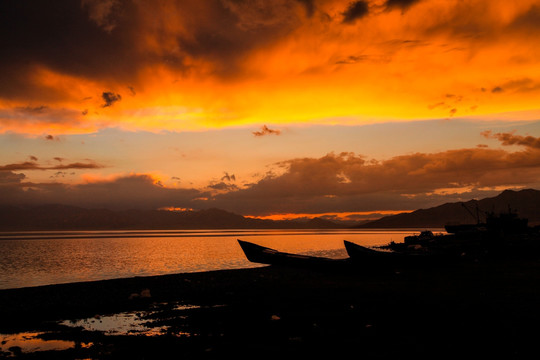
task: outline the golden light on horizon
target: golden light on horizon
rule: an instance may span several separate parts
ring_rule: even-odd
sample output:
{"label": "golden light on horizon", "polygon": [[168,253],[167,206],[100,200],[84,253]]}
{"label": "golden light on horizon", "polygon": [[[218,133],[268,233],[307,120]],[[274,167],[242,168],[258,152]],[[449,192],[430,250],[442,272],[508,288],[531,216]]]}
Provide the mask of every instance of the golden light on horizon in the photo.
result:
{"label": "golden light on horizon", "polygon": [[326,218],[338,220],[355,220],[362,219],[371,220],[379,218],[383,216],[394,215],[411,212],[414,210],[382,210],[380,211],[347,212],[309,213],[288,213],[276,214],[261,216],[255,216],[245,215],[245,217],[257,219],[278,221],[279,220],[294,220],[299,219],[322,218]]}

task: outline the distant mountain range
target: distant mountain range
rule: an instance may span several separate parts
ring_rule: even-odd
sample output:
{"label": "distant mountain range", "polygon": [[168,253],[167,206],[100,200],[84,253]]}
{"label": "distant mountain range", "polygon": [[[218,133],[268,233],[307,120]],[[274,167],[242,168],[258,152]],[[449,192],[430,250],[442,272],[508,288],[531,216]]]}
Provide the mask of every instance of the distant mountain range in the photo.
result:
{"label": "distant mountain range", "polygon": [[448,203],[436,207],[425,209],[420,209],[410,213],[405,213],[389,216],[364,224],[356,226],[358,228],[441,228],[448,224],[473,223],[478,222],[477,215],[482,223],[485,219],[486,212],[502,213],[510,210],[518,213],[518,216],[529,219],[529,226],[540,225],[540,191],[531,189],[517,191],[507,190],[495,197],[478,200],[471,200],[466,202]]}
{"label": "distant mountain range", "polygon": [[200,229],[301,229],[314,228],[318,229],[341,228],[344,227],[328,220],[316,218],[304,222],[287,220],[281,221],[266,220],[249,218],[219,209],[211,209],[196,211],[184,211],[180,212],[160,210],[138,210],[116,211],[104,209],[86,209],[72,206],[58,205],[46,205],[34,207],[16,207],[12,206],[0,207],[0,231],[68,230],[96,230],[143,229],[147,230]]}
{"label": "distant mountain range", "polygon": [[[34,207],[22,207],[8,206],[0,207],[0,231],[74,230],[106,230],[143,229],[147,230],[214,229],[318,229],[351,228],[350,224],[334,222],[320,218],[316,218],[306,221],[282,220],[278,221],[249,218],[219,209],[211,209],[196,211],[135,210],[117,211],[102,209],[90,209],[61,205],[46,205]],[[384,217],[374,221],[353,226],[355,228],[441,228],[446,224],[475,223],[477,214],[485,221],[485,212],[505,213],[509,209],[528,219],[530,225],[540,225],[540,191],[531,189],[517,191],[507,190],[495,197],[456,203],[448,203],[428,209],[420,209],[413,212]]]}

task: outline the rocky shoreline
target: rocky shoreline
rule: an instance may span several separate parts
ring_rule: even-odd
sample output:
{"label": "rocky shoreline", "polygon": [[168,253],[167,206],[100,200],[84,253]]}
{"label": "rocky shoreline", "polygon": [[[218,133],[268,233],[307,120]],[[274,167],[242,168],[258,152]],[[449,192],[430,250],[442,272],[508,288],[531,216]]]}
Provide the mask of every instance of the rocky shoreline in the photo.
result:
{"label": "rocky shoreline", "polygon": [[[447,358],[496,355],[508,358],[528,358],[538,352],[535,345],[540,332],[536,326],[540,318],[540,261],[499,261],[479,263],[467,263],[429,269],[388,269],[382,272],[365,269],[331,271],[269,266],[260,268],[120,279],[5,290],[0,291],[0,334],[33,333],[41,341],[68,341],[74,345],[64,349],[28,352],[19,346],[10,346],[8,337],[2,344],[0,358],[47,359],[195,359],[228,356],[240,357],[309,356],[345,356],[349,354],[368,359],[425,358]],[[92,319],[96,323],[103,323],[106,315],[132,313],[144,321],[146,332],[111,333],[72,325],[79,319]]]}

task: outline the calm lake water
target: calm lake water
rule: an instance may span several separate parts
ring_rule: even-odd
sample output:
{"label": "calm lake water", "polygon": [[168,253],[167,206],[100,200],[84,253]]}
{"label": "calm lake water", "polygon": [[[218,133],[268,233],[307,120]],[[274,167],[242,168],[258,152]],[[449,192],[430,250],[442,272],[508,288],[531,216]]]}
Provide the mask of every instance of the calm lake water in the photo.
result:
{"label": "calm lake water", "polygon": [[0,289],[15,288],[53,284],[129,277],[243,268],[263,266],[247,261],[236,239],[245,240],[282,251],[335,258],[347,258],[343,245],[343,239],[369,246],[383,245],[391,241],[402,242],[405,235],[418,234],[420,230],[406,230],[262,230],[140,231],[32,232],[0,233]]}

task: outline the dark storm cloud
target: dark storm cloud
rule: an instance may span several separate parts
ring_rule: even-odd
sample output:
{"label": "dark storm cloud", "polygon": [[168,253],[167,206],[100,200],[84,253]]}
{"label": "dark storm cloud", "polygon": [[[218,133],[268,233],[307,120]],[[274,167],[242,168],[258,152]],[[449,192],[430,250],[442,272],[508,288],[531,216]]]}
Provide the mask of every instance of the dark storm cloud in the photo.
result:
{"label": "dark storm cloud", "polygon": [[81,7],[88,11],[89,18],[93,21],[101,28],[107,32],[111,32],[116,26],[116,20],[114,15],[118,12],[119,4],[120,2],[117,0],[81,0]]}
{"label": "dark storm cloud", "polygon": [[206,11],[203,16],[185,19],[185,24],[190,36],[184,35],[178,36],[177,40],[180,47],[188,56],[212,62],[215,75],[226,77],[236,76],[241,71],[240,67],[247,54],[254,50],[268,45],[286,36],[293,29],[302,24],[297,7],[304,7],[310,9],[309,2],[302,2],[288,0],[264,1],[248,1],[223,0],[205,2]]}
{"label": "dark storm cloud", "polygon": [[369,11],[369,7],[367,1],[357,1],[349,3],[348,7],[343,13],[343,23],[354,23],[356,20],[368,15]]}
{"label": "dark storm cloud", "polygon": [[302,4],[305,8],[306,13],[308,17],[314,16],[313,15],[315,11],[315,0],[295,0]]}
{"label": "dark storm cloud", "polygon": [[35,79],[36,72],[44,68],[60,73],[101,81],[112,81],[131,86],[138,85],[137,80],[140,70],[156,65],[168,67],[181,72],[196,71],[193,59],[205,61],[211,65],[215,74],[228,77],[236,75],[241,69],[239,62],[244,61],[247,53],[276,41],[301,24],[301,17],[314,12],[314,2],[309,0],[279,0],[268,2],[225,0],[209,0],[205,1],[175,0],[164,2],[140,2],[125,0],[58,0],[54,1],[30,0],[0,1],[0,42],[2,49],[0,60],[0,97],[18,99],[29,97],[46,101],[66,97],[65,90],[41,83]]}
{"label": "dark storm cloud", "polygon": [[102,99],[104,100],[104,104],[102,104],[102,107],[109,107],[113,105],[115,103],[121,100],[122,98],[120,94],[116,94],[112,92],[103,92],[102,95]]}
{"label": "dark storm cloud", "polygon": [[37,66],[44,66],[58,72],[92,78],[103,78],[110,77],[119,78],[132,76],[140,63],[132,38],[134,13],[129,1],[118,1],[118,5],[121,9],[115,19],[118,31],[108,32],[97,26],[88,13],[88,8],[83,6],[78,1],[68,0],[43,1],[38,0],[24,0],[20,1],[0,1],[0,44],[2,44],[3,55],[0,59],[0,66],[3,70],[0,74],[0,96],[17,98],[29,95],[49,98],[63,95],[48,88],[40,88],[32,78]]}
{"label": "dark storm cloud", "polygon": [[[500,43],[504,41],[513,42],[517,40],[522,41],[530,41],[537,38],[540,32],[540,5],[533,5],[521,13],[515,15],[512,19],[502,21],[499,14],[506,13],[505,2],[485,1],[457,1],[451,2],[447,12],[441,16],[434,22],[425,22],[429,25],[424,29],[425,36],[431,36],[434,34],[445,33],[451,36],[451,38],[468,41],[483,45]],[[405,2],[397,0],[396,2],[404,3]]]}
{"label": "dark storm cloud", "polygon": [[540,32],[540,5],[532,5],[529,10],[521,14],[515,18],[509,26],[509,30],[515,30],[513,31],[523,32],[531,34]]}
{"label": "dark storm cloud", "polygon": [[387,0],[386,3],[386,7],[390,9],[395,8],[402,8],[400,9],[405,10],[407,9],[416,3],[420,2],[422,0]]}

